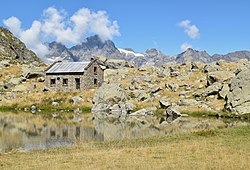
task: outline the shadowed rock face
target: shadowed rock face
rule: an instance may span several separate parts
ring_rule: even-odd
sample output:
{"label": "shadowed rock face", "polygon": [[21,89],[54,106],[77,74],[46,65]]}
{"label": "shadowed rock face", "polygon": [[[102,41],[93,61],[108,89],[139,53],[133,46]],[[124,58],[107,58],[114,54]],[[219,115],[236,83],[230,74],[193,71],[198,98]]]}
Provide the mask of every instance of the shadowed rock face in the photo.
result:
{"label": "shadowed rock face", "polygon": [[30,50],[26,48],[25,44],[22,42],[17,38],[8,30],[2,27],[0,27],[0,61],[6,60],[10,62],[8,63],[15,64],[17,63],[22,64],[29,64],[38,65],[42,64],[42,61],[37,57],[35,53]]}
{"label": "shadowed rock face", "polygon": [[54,61],[61,60],[61,59],[64,60],[73,61],[77,61],[77,60],[74,56],[69,50],[66,46],[60,43],[54,42],[50,43],[47,43],[45,44],[50,52],[48,53],[50,54],[45,55],[45,58],[48,60],[44,62],[50,63],[53,63]]}
{"label": "shadowed rock face", "polygon": [[249,78],[250,73],[250,69],[248,68],[249,69],[242,70],[237,76],[232,79],[230,86],[230,91],[227,97],[226,109],[235,113],[243,114],[250,113],[250,76]]}
{"label": "shadowed rock face", "polygon": [[74,46],[68,50],[79,60],[77,61],[88,61],[94,56],[100,56],[100,55],[111,58],[116,58],[114,59],[120,58],[121,55],[119,51],[115,46],[113,42],[109,40],[105,41],[103,41],[96,35],[94,36],[88,37],[85,41],[78,45]]}

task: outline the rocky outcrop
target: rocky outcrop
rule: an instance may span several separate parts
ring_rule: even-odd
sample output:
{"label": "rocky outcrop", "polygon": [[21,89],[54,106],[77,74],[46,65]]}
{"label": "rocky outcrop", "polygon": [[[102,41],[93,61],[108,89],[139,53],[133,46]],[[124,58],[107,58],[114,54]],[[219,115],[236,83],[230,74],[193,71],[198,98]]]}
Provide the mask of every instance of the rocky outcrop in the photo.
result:
{"label": "rocky outcrop", "polygon": [[29,67],[23,67],[21,71],[21,77],[27,79],[36,78],[43,77],[45,76],[44,71],[42,68],[38,67],[31,66]]}
{"label": "rocky outcrop", "polygon": [[233,72],[227,71],[217,71],[213,72],[209,72],[207,75],[207,85],[209,86],[216,82],[223,83],[229,83],[230,81],[235,75]]}
{"label": "rocky outcrop", "polygon": [[119,119],[125,119],[129,113],[133,110],[133,106],[128,100],[129,98],[127,94],[120,84],[114,83],[108,84],[104,83],[95,93],[93,99],[93,104],[92,111],[97,119],[108,119],[112,118]]}
{"label": "rocky outcrop", "polygon": [[11,64],[18,64],[16,63],[22,64],[26,64],[41,65],[42,63],[42,61],[37,57],[35,53],[30,50],[26,48],[25,44],[22,42],[17,38],[8,30],[2,27],[0,27],[0,61],[4,61],[3,60],[7,61]]}
{"label": "rocky outcrop", "polygon": [[233,78],[229,87],[230,87],[230,91],[226,98],[226,104],[225,108],[230,111],[235,113],[242,114],[250,113],[250,76],[249,78],[250,73],[250,69],[248,68],[249,69],[242,70],[237,76]]}
{"label": "rocky outcrop", "polygon": [[222,88],[222,84],[218,82],[214,83],[210,86],[207,87],[202,94],[204,97],[211,95],[217,95],[221,89]]}
{"label": "rocky outcrop", "polygon": [[220,66],[215,63],[208,63],[210,64],[206,64],[203,68],[203,72],[206,73],[218,71],[221,71],[222,70]]}
{"label": "rocky outcrop", "polygon": [[225,84],[225,86],[224,84],[222,88],[220,92],[219,90],[219,97],[223,99],[226,99],[226,97],[228,94],[230,90],[229,86],[227,85],[229,84]]}

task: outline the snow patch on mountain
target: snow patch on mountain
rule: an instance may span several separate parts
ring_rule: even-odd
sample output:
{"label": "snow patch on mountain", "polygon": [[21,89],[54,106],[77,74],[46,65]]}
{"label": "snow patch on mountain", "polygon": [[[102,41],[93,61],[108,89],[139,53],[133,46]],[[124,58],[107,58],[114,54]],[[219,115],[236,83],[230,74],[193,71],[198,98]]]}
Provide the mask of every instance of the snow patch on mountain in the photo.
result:
{"label": "snow patch on mountain", "polygon": [[136,57],[144,57],[145,55],[141,53],[136,53],[132,51],[127,50],[119,48],[118,47],[119,52],[126,55],[126,56],[129,55],[134,55]]}

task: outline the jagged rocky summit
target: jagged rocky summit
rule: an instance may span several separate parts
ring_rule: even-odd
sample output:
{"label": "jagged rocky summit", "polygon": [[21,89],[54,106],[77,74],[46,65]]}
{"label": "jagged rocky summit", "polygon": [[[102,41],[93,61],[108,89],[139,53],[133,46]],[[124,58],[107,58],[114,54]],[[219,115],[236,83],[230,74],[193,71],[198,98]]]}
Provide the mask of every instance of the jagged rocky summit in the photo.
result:
{"label": "jagged rocky summit", "polygon": [[70,48],[66,47],[60,43],[54,42],[45,44],[51,52],[45,56],[49,64],[57,60],[80,61],[89,61],[92,57],[97,56],[103,56],[109,59],[123,59],[133,63],[136,67],[140,67],[142,65],[147,65],[160,66],[166,62],[171,61],[171,57],[165,55],[156,49],[149,49],[144,53],[139,53],[135,52],[131,49],[127,48],[128,49],[121,49],[116,47],[114,43],[110,40],[103,41],[96,35],[86,38],[86,40],[79,44]]}
{"label": "jagged rocky summit", "polygon": [[94,35],[85,39],[82,43],[77,45],[70,48],[66,47],[60,43],[54,42],[46,44],[49,49],[50,53],[45,56],[50,64],[57,60],[80,61],[88,61],[94,56],[103,56],[109,59],[121,59],[126,60],[133,63],[137,68],[143,65],[154,66],[158,67],[163,65],[164,63],[169,62],[181,63],[190,62],[197,62],[208,63],[223,60],[231,62],[237,61],[241,59],[250,59],[250,51],[238,51],[226,54],[226,55],[215,54],[211,56],[206,51],[202,51],[194,50],[190,48],[180,54],[176,56],[169,56],[164,54],[160,51],[154,48],[150,48],[143,53],[139,53],[130,48],[121,49],[116,47],[114,43],[110,40],[103,41],[96,35]]}
{"label": "jagged rocky summit", "polygon": [[2,63],[19,64],[29,64],[38,65],[42,64],[42,61],[38,58],[34,52],[26,48],[25,44],[22,42],[17,38],[7,29],[0,26],[0,60]]}

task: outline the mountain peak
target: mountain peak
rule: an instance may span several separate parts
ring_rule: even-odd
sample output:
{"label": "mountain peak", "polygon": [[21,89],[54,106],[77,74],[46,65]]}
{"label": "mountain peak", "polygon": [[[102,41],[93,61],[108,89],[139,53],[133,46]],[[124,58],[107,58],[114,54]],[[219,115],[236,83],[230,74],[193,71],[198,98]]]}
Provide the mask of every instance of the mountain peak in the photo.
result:
{"label": "mountain peak", "polygon": [[195,50],[191,48],[188,48],[187,50],[176,56],[178,57],[176,57],[177,63],[191,62],[195,62],[195,61],[207,63],[208,62],[212,62],[212,57],[205,51],[201,51]]}
{"label": "mountain peak", "polygon": [[94,35],[86,38],[87,42],[103,42],[99,36],[98,35]]}
{"label": "mountain peak", "polygon": [[193,51],[191,52],[198,51],[191,48],[186,48],[188,49],[184,52]]}

